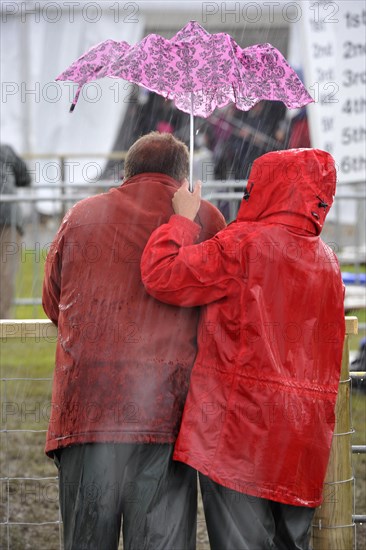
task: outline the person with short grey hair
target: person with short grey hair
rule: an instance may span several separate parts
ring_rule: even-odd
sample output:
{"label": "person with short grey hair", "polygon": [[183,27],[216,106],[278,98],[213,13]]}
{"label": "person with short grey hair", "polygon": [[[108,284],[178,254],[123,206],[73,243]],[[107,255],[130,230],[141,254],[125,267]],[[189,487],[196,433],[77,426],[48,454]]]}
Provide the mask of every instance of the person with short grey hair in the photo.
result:
{"label": "person with short grey hair", "polygon": [[[79,202],[67,213],[55,238],[46,261],[42,303],[46,314],[59,327],[52,398],[52,409],[46,441],[46,453],[54,459],[59,469],[60,499],[66,550],[117,550],[122,520],[124,550],[165,550],[172,548],[191,550],[195,549],[197,496],[196,473],[191,467],[172,462],[173,445],[177,435],[196,351],[197,308],[174,307],[160,303],[147,294],[141,281],[140,260],[145,244],[154,229],[168,220],[173,212],[171,199],[188,175],[189,157],[186,145],[171,135],[154,132],[140,138],[128,151],[125,163],[125,179],[120,187]],[[203,200],[195,220],[200,228],[200,240],[206,240],[224,227],[225,223],[220,211]]]}

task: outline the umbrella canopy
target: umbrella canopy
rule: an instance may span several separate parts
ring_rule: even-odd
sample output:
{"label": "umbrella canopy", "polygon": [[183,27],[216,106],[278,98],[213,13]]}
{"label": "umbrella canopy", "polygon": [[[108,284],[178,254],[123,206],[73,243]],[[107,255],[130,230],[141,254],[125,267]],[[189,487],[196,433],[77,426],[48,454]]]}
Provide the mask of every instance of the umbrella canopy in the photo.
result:
{"label": "umbrella canopy", "polygon": [[83,85],[91,81],[103,78],[107,76],[112,76],[117,67],[119,61],[130,47],[128,43],[124,41],[119,42],[112,40],[107,40],[89,49],[89,50],[75,61],[72,65],[56,78],[56,80],[71,81],[77,82],[79,86],[70,110],[71,112],[76,104]]}
{"label": "umbrella canopy", "polygon": [[210,34],[195,21],[191,21],[170,40],[166,39],[159,35],[151,34],[135,45],[129,46],[124,42],[106,41],[94,47],[72,64],[68,69],[58,76],[56,80],[70,80],[78,83],[79,87],[71,109],[75,106],[82,86],[87,82],[107,76],[124,79],[140,85],[169,99],[173,99],[177,108],[191,115],[191,161],[193,148],[193,114],[206,118],[218,107],[223,107],[232,101],[237,108],[244,111],[248,110],[261,100],[280,100],[289,108],[298,108],[313,101],[301,81],[280,52],[269,44],[259,44],[242,49],[227,33]]}

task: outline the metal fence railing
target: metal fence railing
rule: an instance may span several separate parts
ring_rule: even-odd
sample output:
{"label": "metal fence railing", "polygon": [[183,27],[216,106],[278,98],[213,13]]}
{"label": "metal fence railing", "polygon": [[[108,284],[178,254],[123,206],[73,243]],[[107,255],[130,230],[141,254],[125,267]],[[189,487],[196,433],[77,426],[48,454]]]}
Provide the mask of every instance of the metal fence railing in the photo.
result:
{"label": "metal fence railing", "polygon": [[[65,212],[78,201],[121,184],[117,177],[111,180],[104,179],[93,183],[83,181],[70,184],[63,180],[56,185],[40,182],[32,188],[24,190],[22,195],[0,195],[0,202],[20,205],[25,214],[25,231],[21,244],[27,251],[39,246],[44,253],[44,247],[50,244]],[[355,272],[361,272],[366,262],[366,197],[363,186],[340,185],[334,204],[325,224],[322,234],[323,240],[328,243],[335,252],[341,264],[352,264]],[[230,181],[203,181],[202,196],[217,206],[229,221],[234,220],[243,195],[244,181],[228,180]],[[365,285],[355,283],[347,286],[345,307],[348,312],[366,307]],[[33,294],[32,296],[23,296],[15,301],[16,305],[40,305],[40,295]],[[12,219],[12,233],[16,242],[15,215]],[[125,153],[118,153],[113,156],[120,159]],[[65,179],[65,166],[59,171]],[[66,156],[62,156],[58,162],[65,163]],[[49,212],[44,212],[43,207],[47,203]]]}

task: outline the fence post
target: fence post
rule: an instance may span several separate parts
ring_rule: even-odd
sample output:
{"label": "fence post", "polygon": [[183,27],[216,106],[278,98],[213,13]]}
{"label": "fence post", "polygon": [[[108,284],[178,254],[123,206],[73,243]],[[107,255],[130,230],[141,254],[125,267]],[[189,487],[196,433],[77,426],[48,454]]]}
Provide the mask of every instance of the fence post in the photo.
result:
{"label": "fence post", "polygon": [[353,550],[354,546],[353,499],[353,494],[352,451],[351,437],[353,432],[351,424],[349,364],[349,335],[358,333],[358,322],[357,317],[346,317],[346,332],[343,351],[341,375],[335,411],[336,415],[336,422],[327,472],[324,484],[323,503],[316,511],[313,522],[312,537],[313,550]]}

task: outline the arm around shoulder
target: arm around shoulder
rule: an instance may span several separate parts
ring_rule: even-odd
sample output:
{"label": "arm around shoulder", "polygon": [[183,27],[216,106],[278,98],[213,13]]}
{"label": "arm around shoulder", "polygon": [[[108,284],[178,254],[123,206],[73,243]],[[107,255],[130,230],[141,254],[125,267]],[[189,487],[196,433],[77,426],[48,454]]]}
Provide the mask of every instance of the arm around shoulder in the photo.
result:
{"label": "arm around shoulder", "polygon": [[153,232],[142,255],[141,266],[142,280],[147,291],[156,298],[166,303],[188,307],[204,305],[221,298],[225,295],[226,289],[225,279],[227,275],[222,267],[223,261],[219,240],[213,239],[194,245],[199,235],[200,227],[195,223],[179,215],[173,215],[168,223],[161,226]]}

